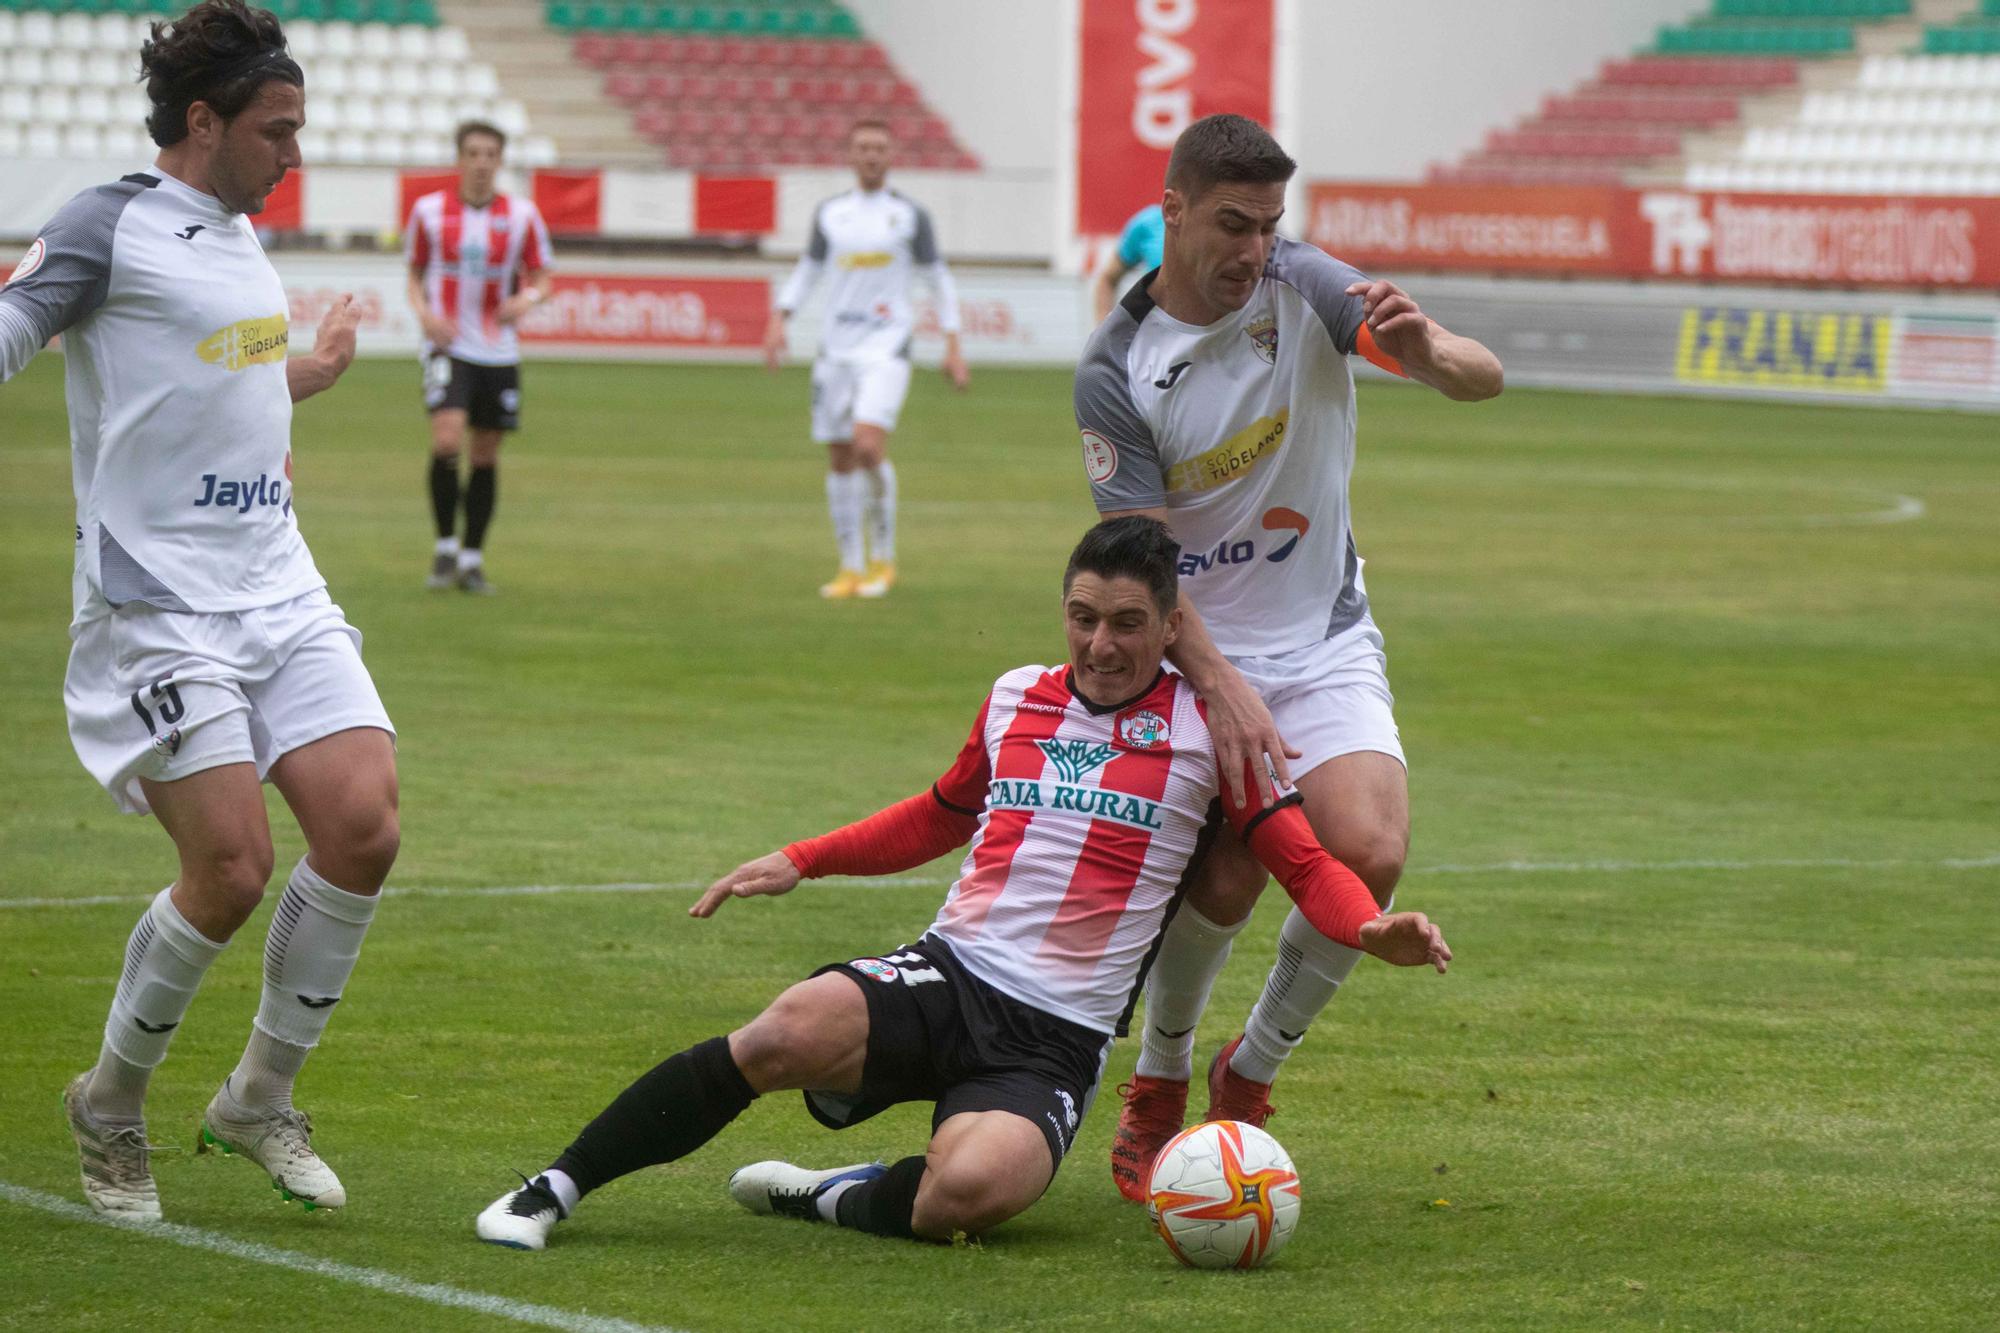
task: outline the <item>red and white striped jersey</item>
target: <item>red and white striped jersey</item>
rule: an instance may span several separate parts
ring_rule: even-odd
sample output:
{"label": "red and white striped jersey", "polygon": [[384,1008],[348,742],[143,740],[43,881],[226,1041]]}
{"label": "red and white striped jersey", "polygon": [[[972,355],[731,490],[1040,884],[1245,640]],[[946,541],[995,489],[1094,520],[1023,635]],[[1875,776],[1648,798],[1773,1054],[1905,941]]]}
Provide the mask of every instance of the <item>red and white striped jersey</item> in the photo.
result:
{"label": "red and white striped jersey", "polygon": [[[520,360],[516,325],[499,323],[500,304],[520,288],[522,277],[553,266],[547,226],[531,199],[499,193],[482,209],[466,205],[455,190],[441,190],[421,196],[415,203],[404,235],[409,266],[420,273],[427,304],[457,322],[457,334],[449,349],[450,356],[483,365],[514,365]],[[435,349],[426,341],[423,351],[427,358]]]}
{"label": "red and white striped jersey", "polygon": [[[1140,698],[1114,711],[1100,711],[1071,690],[1069,669],[1034,666],[1013,670],[997,681],[958,759],[933,790],[937,800],[980,821],[958,876],[929,933],[942,937],[974,974],[1017,999],[1098,1031],[1114,1031],[1218,794],[1217,767],[1203,709],[1192,686],[1170,671]],[[1241,813],[1246,824],[1263,812],[1254,804]]]}

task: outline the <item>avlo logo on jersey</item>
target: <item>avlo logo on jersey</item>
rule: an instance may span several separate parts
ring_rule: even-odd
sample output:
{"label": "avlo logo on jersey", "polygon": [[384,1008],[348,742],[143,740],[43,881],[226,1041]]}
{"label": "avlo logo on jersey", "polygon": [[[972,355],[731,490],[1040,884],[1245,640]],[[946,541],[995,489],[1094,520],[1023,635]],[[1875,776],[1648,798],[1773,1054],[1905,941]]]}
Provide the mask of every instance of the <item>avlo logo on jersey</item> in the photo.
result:
{"label": "avlo logo on jersey", "polygon": [[[1208,552],[1187,552],[1182,555],[1176,571],[1183,577],[1194,576],[1222,566],[1245,565],[1259,561],[1259,546],[1255,539],[1225,539]],[[1282,563],[1290,557],[1311,525],[1310,518],[1288,507],[1275,506],[1261,516],[1261,525],[1266,531],[1287,534],[1274,548],[1263,553],[1261,558],[1264,563]]]}

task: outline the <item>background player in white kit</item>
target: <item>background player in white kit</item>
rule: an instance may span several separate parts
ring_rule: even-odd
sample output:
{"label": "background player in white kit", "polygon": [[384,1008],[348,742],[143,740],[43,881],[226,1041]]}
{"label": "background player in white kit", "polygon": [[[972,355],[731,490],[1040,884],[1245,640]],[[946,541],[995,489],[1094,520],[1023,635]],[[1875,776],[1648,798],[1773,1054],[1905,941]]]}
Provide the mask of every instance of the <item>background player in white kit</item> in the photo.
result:
{"label": "background player in white kit", "polygon": [[304,123],[303,78],[272,15],[229,0],[209,0],[153,32],[142,50],[157,166],[75,196],[44,228],[0,296],[0,380],[13,376],[53,334],[64,332],[76,506],[73,644],[64,687],[76,753],[124,811],[155,814],[177,846],[179,876],[149,904],[130,937],[96,1066],[70,1083],[63,1097],[91,1206],[138,1219],[161,1216],[141,1110],[146,1087],[206,970],[262,899],[274,859],[260,779],[279,787],[310,849],[291,872],[266,939],[263,993],[246,1052],[203,1113],[200,1144],[248,1155],[309,1208],[345,1204],[343,1186],[310,1145],[308,1120],[291,1103],[293,1080],[341,997],[399,843],[392,727],[359,654],[360,638],[329,598],[293,517],[291,403],[329,387],[353,359],[356,312],[344,296],[322,323],[312,355],[288,360],[287,295],[248,221],[286,172],[301,165],[296,135]]}
{"label": "background player in white kit", "polygon": [[[491,593],[484,571],[483,546],[497,503],[497,463],[504,435],[519,428],[521,379],[517,320],[548,296],[554,282],[548,227],[531,198],[497,191],[496,180],[504,154],[505,134],[492,124],[474,121],[459,125],[456,134],[460,179],[456,188],[427,193],[414,202],[405,232],[409,302],[425,333],[421,353],[424,399],[431,423],[430,490],[437,536],[429,587]],[[464,538],[459,537],[460,463],[470,425],[471,466],[463,488]]]}
{"label": "background player in white kit", "polygon": [[826,268],[834,268],[812,380],[812,435],[828,448],[827,498],[841,562],[836,577],[819,590],[825,598],[882,597],[895,583],[896,472],[885,451],[907,393],[910,377],[909,346],[914,324],[909,282],[920,268],[932,283],[946,346],[943,370],[955,389],[965,390],[970,376],[960,346],[960,319],[954,284],[942,259],[928,212],[885,186],[894,146],[886,123],[863,119],[850,130],[849,152],[858,187],[822,203],[816,210],[807,248],[775,301],[765,337],[766,362],[775,370],[786,352],[786,320],[805,301]]}
{"label": "background player in white kit", "polygon": [[[1100,513],[1148,513],[1169,523],[1183,546],[1181,585],[1192,607],[1173,659],[1208,701],[1223,773],[1275,786],[1295,773],[1320,844],[1359,875],[1386,907],[1401,872],[1408,843],[1407,783],[1381,640],[1370,614],[1347,502],[1355,445],[1355,392],[1347,357],[1356,354],[1463,401],[1500,393],[1502,366],[1486,347],[1439,328],[1394,284],[1370,280],[1319,249],[1276,237],[1293,162],[1259,125],[1239,116],[1209,116],[1182,132],[1170,160],[1163,202],[1166,236],[1162,266],[1135,285],[1092,336],[1077,374],[1075,402],[1087,475]],[[1193,1035],[1213,982],[1266,880],[1265,871],[1226,828],[1203,863],[1149,978],[1142,1051],[1113,1145],[1112,1175],[1127,1198],[1141,1199],[1153,1154],[1182,1126],[1192,1068]],[[1281,928],[1278,960],[1242,1034],[1211,1062],[1209,1118],[1263,1123],[1276,1071],[1359,958],[1293,912]]]}
{"label": "background player in white kit", "polygon": [[[972,843],[943,907],[922,940],[894,953],[829,966],[786,991],[750,1025],[672,1056],[622,1093],[545,1172],[495,1201],[476,1220],[477,1235],[492,1243],[536,1250],[584,1194],[626,1173],[695,1152],[764,1092],[803,1088],[809,1113],[829,1128],[845,1128],[902,1101],[935,1102],[929,1152],[895,1162],[812,1171],[775,1161],[740,1168],[728,1182],[731,1196],[754,1212],[828,1221],[881,1235],[939,1240],[983,1232],[1026,1209],[1045,1191],[1087,1113],[1113,1033],[1118,1030],[1220,789],[1202,705],[1186,682],[1159,665],[1181,624],[1174,566],[1180,550],[1159,521],[1137,516],[1099,524],[1075,547],[1062,583],[1068,666],[1016,668],[996,681],[955,764],[930,788],[861,822],[746,863],[711,887],[690,911],[705,918],[729,898],[788,893],[804,876],[892,874]],[[1233,824],[1320,928],[1393,963],[1445,970],[1452,953],[1423,913],[1382,916],[1363,884],[1322,850],[1290,794],[1271,809],[1234,807]]]}

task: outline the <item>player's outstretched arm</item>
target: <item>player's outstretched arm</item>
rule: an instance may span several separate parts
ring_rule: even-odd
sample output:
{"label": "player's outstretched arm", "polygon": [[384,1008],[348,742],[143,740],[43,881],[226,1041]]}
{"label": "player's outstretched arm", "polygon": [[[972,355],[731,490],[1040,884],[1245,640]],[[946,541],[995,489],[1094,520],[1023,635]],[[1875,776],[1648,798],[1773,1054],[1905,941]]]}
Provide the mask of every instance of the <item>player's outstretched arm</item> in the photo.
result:
{"label": "player's outstretched arm", "polygon": [[1308,922],[1323,935],[1398,966],[1431,966],[1443,974],[1453,956],[1439,928],[1420,912],[1382,913],[1364,882],[1320,845],[1294,793],[1281,807],[1244,818],[1230,816],[1260,862],[1277,877]]}
{"label": "player's outstretched arm", "polygon": [[355,355],[359,310],[350,294],[345,294],[336,300],[319,325],[312,354],[287,360],[286,367],[288,388],[293,402],[301,401],[332,386],[350,365]]}
{"label": "player's outstretched arm", "polygon": [[1397,285],[1385,280],[1352,283],[1345,292],[1362,299],[1365,323],[1377,349],[1397,362],[1408,377],[1435,389],[1456,401],[1479,401],[1497,396],[1504,386],[1504,372],[1498,357],[1478,341],[1451,333],[1424,314],[1413,299]]}

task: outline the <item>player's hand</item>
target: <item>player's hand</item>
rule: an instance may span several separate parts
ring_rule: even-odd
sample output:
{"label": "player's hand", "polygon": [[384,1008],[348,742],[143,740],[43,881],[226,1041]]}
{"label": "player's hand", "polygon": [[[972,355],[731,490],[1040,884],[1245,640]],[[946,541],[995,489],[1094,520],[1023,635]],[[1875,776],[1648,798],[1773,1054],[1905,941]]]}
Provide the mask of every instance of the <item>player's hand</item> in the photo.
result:
{"label": "player's hand", "polygon": [[502,303],[496,317],[500,325],[509,325],[514,323],[530,310],[537,302],[538,298],[532,288],[515,293]]}
{"label": "player's hand", "polygon": [[337,377],[351,364],[356,352],[356,334],[360,313],[351,293],[338,297],[318,325],[313,353]]}
{"label": "player's hand", "polygon": [[1411,297],[1391,281],[1351,283],[1346,289],[1346,294],[1361,296],[1365,320],[1377,345],[1383,352],[1401,362],[1423,365],[1430,361],[1432,325]]}
{"label": "player's hand", "polygon": [[709,918],[726,899],[783,894],[796,887],[801,878],[799,870],[781,850],[743,864],[713,884],[689,910],[689,915],[698,918]]}
{"label": "player's hand", "polygon": [[956,391],[963,392],[969,387],[969,368],[961,353],[955,347],[948,350],[943,361],[943,373]]}
{"label": "player's hand", "polygon": [[782,314],[774,312],[767,326],[763,347],[767,368],[774,372],[781,368],[787,349],[786,324]]}
{"label": "player's hand", "polygon": [[457,336],[456,321],[433,313],[427,313],[422,318],[422,326],[426,338],[433,346],[441,349],[448,348]]}
{"label": "player's hand", "polygon": [[1247,805],[1253,794],[1260,797],[1264,808],[1275,806],[1280,788],[1292,785],[1287,759],[1301,757],[1301,752],[1285,743],[1266,704],[1240,674],[1233,671],[1204,697],[1208,711],[1208,722],[1225,796],[1239,809]]}
{"label": "player's hand", "polygon": [[1362,925],[1359,932],[1362,950],[1396,966],[1421,966],[1429,963],[1440,974],[1446,972],[1452,953],[1439,928],[1421,912],[1403,912],[1381,916]]}

